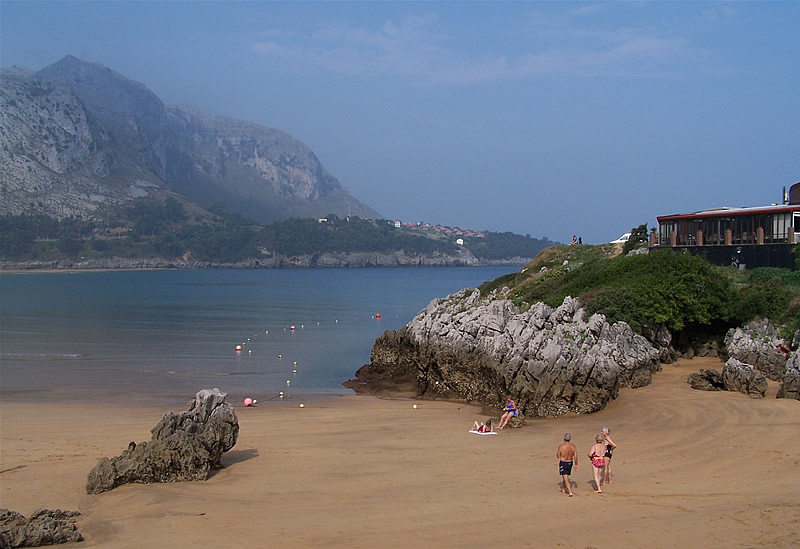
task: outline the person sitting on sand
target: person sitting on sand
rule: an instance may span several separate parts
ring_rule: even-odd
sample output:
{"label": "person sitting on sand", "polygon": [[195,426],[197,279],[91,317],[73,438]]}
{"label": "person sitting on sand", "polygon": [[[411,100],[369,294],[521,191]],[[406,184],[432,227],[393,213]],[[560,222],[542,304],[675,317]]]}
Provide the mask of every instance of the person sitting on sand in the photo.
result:
{"label": "person sitting on sand", "polygon": [[596,442],[592,447],[588,455],[592,463],[593,469],[593,476],[595,483],[595,491],[598,493],[602,493],[601,485],[602,481],[603,470],[605,466],[605,457],[606,448],[604,436],[599,432],[595,437]]}
{"label": "person sitting on sand", "polygon": [[610,436],[610,429],[608,426],[604,426],[601,432],[604,438],[604,442],[606,446],[606,451],[604,455],[605,459],[604,476],[604,483],[612,483],[611,476],[612,473],[611,466],[612,451],[616,448],[616,445]]}
{"label": "person sitting on sand", "polygon": [[477,421],[474,422],[472,430],[480,433],[493,432],[492,420],[488,419],[485,423],[480,423]]}
{"label": "person sitting on sand", "polygon": [[519,415],[514,401],[512,400],[511,396],[507,396],[507,402],[505,408],[505,413],[501,416],[499,425],[497,430],[502,430],[508,423],[511,417],[516,417]]}
{"label": "person sitting on sand", "polygon": [[575,445],[571,443],[571,434],[565,433],[564,438],[564,442],[558,447],[556,456],[559,460],[559,473],[562,477],[563,481],[563,487],[558,488],[561,493],[566,493],[571,497],[573,496],[569,476],[571,474],[573,466],[577,469],[577,451]]}

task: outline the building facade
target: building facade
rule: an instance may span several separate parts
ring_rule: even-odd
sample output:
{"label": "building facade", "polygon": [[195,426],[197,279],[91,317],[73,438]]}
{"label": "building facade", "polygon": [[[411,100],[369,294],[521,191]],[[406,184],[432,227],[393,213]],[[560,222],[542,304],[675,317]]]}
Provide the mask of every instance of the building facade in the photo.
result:
{"label": "building facade", "polygon": [[800,182],[790,188],[788,195],[784,191],[784,204],[758,207],[736,208],[718,208],[690,213],[658,216],[658,233],[651,235],[650,246],[683,248],[691,253],[705,256],[715,264],[746,264],[750,266],[771,266],[794,267],[793,244],[800,243]]}

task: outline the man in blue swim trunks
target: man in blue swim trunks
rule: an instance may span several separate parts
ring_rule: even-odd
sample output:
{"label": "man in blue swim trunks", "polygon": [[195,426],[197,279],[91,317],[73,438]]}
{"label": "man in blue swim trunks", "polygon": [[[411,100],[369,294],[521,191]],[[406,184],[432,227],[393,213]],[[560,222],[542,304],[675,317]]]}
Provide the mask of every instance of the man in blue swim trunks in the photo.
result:
{"label": "man in blue swim trunks", "polygon": [[577,451],[575,445],[571,443],[571,435],[565,432],[564,441],[558,448],[556,456],[559,460],[559,473],[562,477],[564,486],[559,488],[560,492],[567,493],[571,498],[573,495],[569,478],[573,468],[577,469]]}

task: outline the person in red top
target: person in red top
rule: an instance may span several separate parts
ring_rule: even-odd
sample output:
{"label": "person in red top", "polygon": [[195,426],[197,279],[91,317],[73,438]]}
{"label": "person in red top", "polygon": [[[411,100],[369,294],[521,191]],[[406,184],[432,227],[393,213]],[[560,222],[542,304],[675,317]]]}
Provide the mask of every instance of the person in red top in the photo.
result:
{"label": "person in red top", "polygon": [[593,468],[593,476],[595,483],[595,491],[598,493],[602,493],[601,487],[606,458],[605,457],[606,450],[605,437],[599,432],[595,437],[596,442],[592,447],[588,455],[591,461]]}

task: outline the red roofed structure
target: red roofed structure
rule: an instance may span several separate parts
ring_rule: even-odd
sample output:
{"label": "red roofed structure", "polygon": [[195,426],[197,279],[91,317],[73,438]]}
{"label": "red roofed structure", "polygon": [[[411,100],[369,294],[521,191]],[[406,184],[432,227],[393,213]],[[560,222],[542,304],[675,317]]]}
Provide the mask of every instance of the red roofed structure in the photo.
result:
{"label": "red roofed structure", "polygon": [[[677,248],[687,248],[691,253],[704,255],[714,263],[727,264],[733,252],[733,263],[738,263],[737,257],[750,257],[750,266],[788,266],[791,255],[790,245],[800,243],[800,183],[795,183],[787,195],[784,191],[784,204],[767,206],[734,208],[724,207],[689,213],[658,216],[658,234],[651,235],[650,247],[659,246]],[[715,247],[724,248],[717,250],[710,249]]]}

